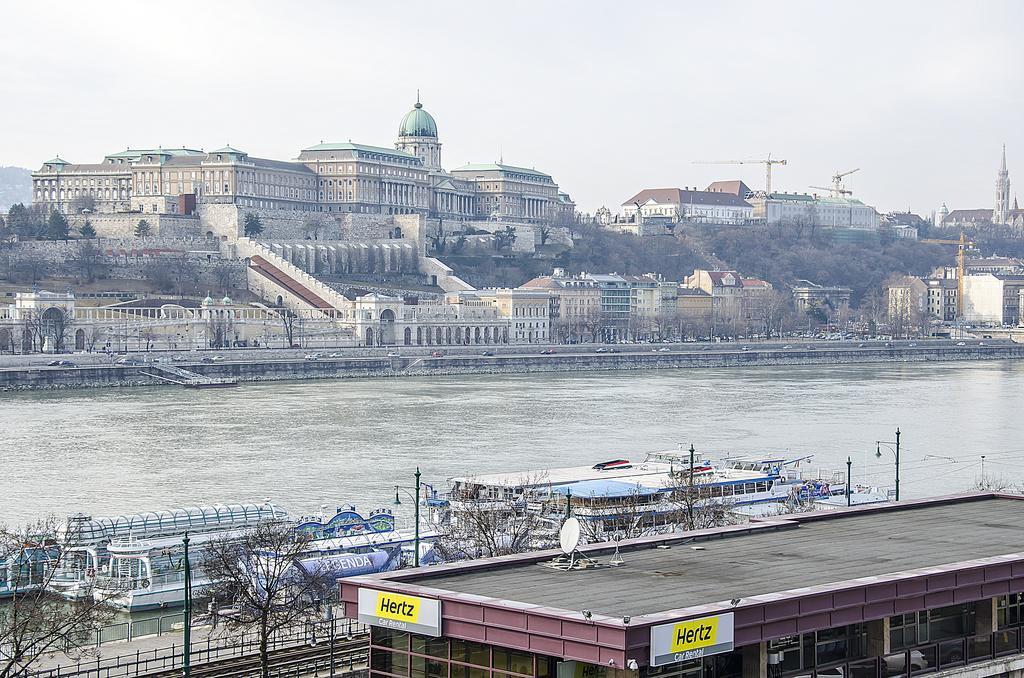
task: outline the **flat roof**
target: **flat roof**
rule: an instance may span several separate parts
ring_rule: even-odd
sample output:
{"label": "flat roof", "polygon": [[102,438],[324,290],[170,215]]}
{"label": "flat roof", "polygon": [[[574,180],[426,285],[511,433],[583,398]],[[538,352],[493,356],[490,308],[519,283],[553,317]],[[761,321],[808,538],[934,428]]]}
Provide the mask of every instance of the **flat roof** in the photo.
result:
{"label": "flat roof", "polygon": [[[1024,513],[1024,501],[994,494],[811,514],[796,514],[756,525],[707,531],[694,538],[684,534],[622,542],[623,566],[564,572],[540,566],[536,554],[444,566],[443,570],[412,574],[406,571],[383,576],[381,583],[399,590],[406,584],[447,592],[573,611],[588,610],[611,617],[640,616],[795,590],[805,595],[808,588],[867,578],[881,578],[921,568],[946,566],[1024,551],[1020,526]],[[612,551],[605,544],[581,549],[606,564]],[[373,577],[358,578],[359,585],[372,584]],[[672,544],[670,549],[657,548],[658,544]]]}

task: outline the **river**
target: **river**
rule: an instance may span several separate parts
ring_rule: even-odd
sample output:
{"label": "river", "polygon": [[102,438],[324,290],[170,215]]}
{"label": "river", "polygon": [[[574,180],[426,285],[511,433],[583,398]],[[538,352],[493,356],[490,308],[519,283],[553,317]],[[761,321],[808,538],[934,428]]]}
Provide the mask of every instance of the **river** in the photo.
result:
{"label": "river", "polygon": [[[1024,362],[985,362],[763,367],[625,372],[251,383],[232,390],[201,391],[169,388],[142,388],[0,394],[0,524],[80,511],[96,516],[198,504],[272,500],[296,514],[349,503],[364,511],[389,504],[396,484],[411,485],[417,464],[425,481],[441,485],[452,475],[585,464],[616,457],[640,458],[645,451],[674,448],[681,441],[709,453],[815,454],[818,465],[840,468],[851,455],[855,482],[892,485],[893,456],[874,457],[876,439],[892,440],[897,426],[903,430],[902,495],[911,498],[969,489],[981,475],[983,453],[985,474],[1019,482],[1024,434]],[[956,459],[926,459],[927,454]]]}

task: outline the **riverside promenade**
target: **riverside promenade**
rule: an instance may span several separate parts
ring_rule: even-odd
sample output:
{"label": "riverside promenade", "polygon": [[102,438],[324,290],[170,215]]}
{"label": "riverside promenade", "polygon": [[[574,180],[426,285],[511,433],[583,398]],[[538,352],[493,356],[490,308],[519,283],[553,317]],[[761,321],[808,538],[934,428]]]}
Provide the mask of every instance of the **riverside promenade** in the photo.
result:
{"label": "riverside promenade", "polygon": [[1024,359],[1024,343],[1003,339],[884,341],[793,341],[665,344],[485,346],[351,348],[313,354],[313,350],[237,350],[133,354],[139,364],[119,366],[103,355],[74,355],[75,367],[49,367],[44,364],[53,356],[5,356],[0,368],[0,390],[64,389],[106,387],[153,386],[178,387],[161,378],[150,361],[170,361],[175,355],[181,359],[175,365],[209,378],[247,382],[318,379],[418,377],[469,374],[510,374],[652,369],[710,368],[749,366],[987,360]]}

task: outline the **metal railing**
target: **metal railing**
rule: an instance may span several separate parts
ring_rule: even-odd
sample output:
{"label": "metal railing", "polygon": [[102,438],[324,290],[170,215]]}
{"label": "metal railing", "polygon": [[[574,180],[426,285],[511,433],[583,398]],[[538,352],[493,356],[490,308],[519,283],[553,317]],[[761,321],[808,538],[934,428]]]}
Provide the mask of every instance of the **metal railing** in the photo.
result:
{"label": "metal railing", "polygon": [[[39,670],[29,670],[23,674],[27,678],[109,678],[143,676],[155,672],[175,669],[181,666],[184,647],[179,643],[172,643],[168,646],[105,657]],[[329,622],[310,624],[273,634],[268,643],[269,650],[316,645],[327,651],[332,633],[335,641],[361,638],[367,634],[367,626],[350,620],[336,619]],[[211,662],[257,654],[259,650],[259,635],[254,633],[244,633],[230,636],[210,637],[190,643],[190,663],[195,666]]]}

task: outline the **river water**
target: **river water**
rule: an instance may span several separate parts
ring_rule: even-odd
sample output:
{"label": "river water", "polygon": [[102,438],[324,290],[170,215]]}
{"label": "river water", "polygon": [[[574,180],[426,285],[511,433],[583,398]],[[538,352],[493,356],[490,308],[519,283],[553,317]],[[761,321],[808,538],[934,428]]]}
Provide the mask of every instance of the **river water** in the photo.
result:
{"label": "river water", "polygon": [[[390,504],[396,484],[412,485],[415,466],[422,467],[424,481],[441,485],[452,475],[588,464],[614,457],[642,458],[644,451],[674,448],[681,441],[707,453],[814,454],[818,465],[840,468],[851,455],[855,482],[892,485],[892,455],[875,458],[875,440],[892,440],[897,426],[903,430],[902,495],[911,498],[969,489],[981,475],[983,454],[985,474],[1020,483],[1024,443],[1024,362],[984,362],[765,367],[507,376],[471,376],[246,384],[232,390],[118,389],[0,394],[0,522],[19,523],[45,515],[82,511],[96,516],[208,503],[273,500],[295,514],[351,503],[363,511]],[[927,454],[955,459],[926,459]]]}

